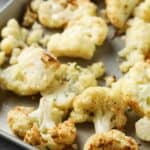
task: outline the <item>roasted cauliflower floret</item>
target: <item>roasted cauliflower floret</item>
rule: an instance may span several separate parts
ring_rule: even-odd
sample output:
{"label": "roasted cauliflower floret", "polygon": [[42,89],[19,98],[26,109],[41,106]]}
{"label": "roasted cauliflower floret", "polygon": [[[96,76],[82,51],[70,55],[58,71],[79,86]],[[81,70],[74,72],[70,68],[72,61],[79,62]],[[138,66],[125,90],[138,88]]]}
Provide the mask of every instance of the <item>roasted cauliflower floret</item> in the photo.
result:
{"label": "roasted cauliflower floret", "polygon": [[2,40],[0,44],[0,46],[1,50],[5,52],[6,55],[11,55],[11,51],[12,52],[14,48],[21,47],[25,47],[25,41],[28,34],[28,31],[24,28],[23,28],[18,24],[17,20],[13,19],[10,19],[7,24],[6,27],[3,28],[1,32]]}
{"label": "roasted cauliflower floret", "polygon": [[120,29],[124,27],[124,26],[127,21],[127,20],[134,10],[134,9],[138,3],[142,1],[140,0],[106,0],[106,12],[109,19],[112,24],[116,27]]}
{"label": "roasted cauliflower floret", "polygon": [[135,20],[130,21],[130,26],[127,30],[126,36],[125,47],[122,51],[119,52],[119,56],[125,59],[125,63],[124,61],[120,66],[120,68],[122,72],[126,72],[128,71],[130,67],[132,67],[135,63],[143,61],[149,57],[150,47],[150,33],[149,29],[150,27],[150,23],[147,23],[142,20],[138,18],[133,19]]}
{"label": "roasted cauliflower floret", "polygon": [[28,107],[20,107],[22,106],[18,107],[20,106],[17,107],[9,112],[8,115],[8,123],[12,131],[18,136],[22,138],[24,137],[27,131],[28,130],[33,126],[33,122],[32,121],[29,117],[29,114],[35,109]]}
{"label": "roasted cauliflower floret", "polygon": [[109,88],[103,87],[90,87],[84,91],[78,96],[74,99],[73,108],[73,112],[72,110],[70,118],[79,123],[82,122],[93,121],[95,127],[96,133],[102,133],[111,130],[112,128],[116,128],[120,129],[124,126],[126,122],[126,118],[124,114],[124,112],[126,108],[126,103],[121,99],[121,95],[119,95],[120,93],[113,92],[113,90]]}
{"label": "roasted cauliflower floret", "polygon": [[68,26],[64,31],[64,32],[59,34],[55,34],[52,36],[51,37],[48,43],[48,51],[56,56],[78,57],[86,59],[91,59],[93,56],[97,45],[102,45],[102,44],[106,38],[108,29],[107,28],[106,24],[103,19],[99,18],[101,17],[85,16],[87,17],[82,17],[81,19],[70,22]]}
{"label": "roasted cauliflower floret", "polygon": [[84,150],[128,150],[126,149],[131,150],[137,150],[139,149],[137,144],[135,140],[132,138],[127,136],[123,133],[119,131],[115,130],[111,130],[111,131],[101,134],[96,134],[90,137],[87,141],[84,147]]}
{"label": "roasted cauliflower floret", "polygon": [[[54,97],[52,98],[55,99],[55,102],[58,107],[62,109],[68,110],[68,109],[72,108],[72,102],[75,96],[79,94],[84,90],[89,87],[98,85],[97,84],[97,80],[96,79],[100,77],[104,74],[105,68],[104,70],[104,65],[101,63],[94,63],[93,65],[89,66],[86,68],[84,68],[80,66],[75,63],[72,63],[68,64],[64,64],[62,65],[60,70],[59,71],[59,75],[57,75],[57,78],[59,82],[55,85],[51,87],[46,89],[45,91],[41,92],[42,96],[48,96],[48,98]],[[61,70],[62,68],[62,72]]]}
{"label": "roasted cauliflower floret", "polygon": [[54,79],[54,76],[56,71],[59,67],[59,62],[52,56],[51,56],[45,52],[42,48],[38,47],[27,47],[29,48],[25,48],[18,57],[17,59],[17,63],[13,65],[9,66],[5,69],[1,71],[0,76],[0,80],[1,84],[5,89],[10,90],[20,95],[31,95],[41,91],[47,88]]}
{"label": "roasted cauliflower floret", "polygon": [[[13,110],[10,111],[8,115],[8,122],[12,131],[26,142],[39,148],[40,149],[44,149],[46,148],[56,150],[62,150],[69,146],[73,144],[75,140],[76,136],[76,130],[75,126],[73,122],[69,120],[64,122],[64,123],[56,123],[55,125],[55,121],[57,122],[59,121],[59,119],[56,121],[56,116],[52,116],[52,115],[56,115],[59,116],[60,114],[59,112],[54,109],[56,109],[55,106],[45,105],[48,109],[45,109],[46,111],[42,113],[46,114],[47,113],[47,118],[45,118],[43,114],[43,116],[38,116],[38,118],[42,119],[48,119],[49,121],[49,127],[48,125],[46,129],[44,129],[40,126],[42,125],[41,122],[39,122],[33,117],[34,111],[27,107],[18,107]],[[46,101],[42,99],[42,103],[43,102]],[[47,107],[51,106],[50,107],[50,108]],[[52,102],[51,105],[53,102],[52,100]],[[48,104],[50,103],[45,103]],[[48,111],[49,110],[49,112],[46,112]]]}
{"label": "roasted cauliflower floret", "polygon": [[128,73],[127,73],[115,83],[112,85],[113,89],[117,91],[121,91],[123,99],[124,98],[128,102],[129,106],[139,114],[142,115],[146,115],[150,116],[150,78],[150,64],[145,62],[146,63],[143,62],[135,64],[131,69],[130,69]]}
{"label": "roasted cauliflower floret", "polygon": [[47,1],[39,2],[41,1],[32,4],[32,6],[35,8],[33,9],[38,11],[38,17],[40,22],[45,26],[51,28],[60,28],[65,26],[69,21],[73,19],[77,19],[85,15],[96,15],[96,6],[91,2],[87,0],[76,0],[72,1],[66,0],[50,0],[52,1]]}
{"label": "roasted cauliflower floret", "polygon": [[135,16],[140,18],[147,22],[150,22],[150,1],[148,0],[146,0],[143,2],[135,9],[134,14]]}
{"label": "roasted cauliflower floret", "polygon": [[138,138],[144,141],[150,142],[150,119],[148,117],[144,117],[142,118],[136,122],[135,126],[136,130],[136,134]]}

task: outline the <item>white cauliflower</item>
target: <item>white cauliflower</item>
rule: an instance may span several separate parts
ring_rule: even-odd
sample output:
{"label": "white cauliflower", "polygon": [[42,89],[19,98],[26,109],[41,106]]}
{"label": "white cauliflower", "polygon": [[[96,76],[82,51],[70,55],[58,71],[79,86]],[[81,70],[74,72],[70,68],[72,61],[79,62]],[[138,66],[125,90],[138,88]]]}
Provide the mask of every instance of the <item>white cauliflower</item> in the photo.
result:
{"label": "white cauliflower", "polygon": [[3,28],[1,32],[2,40],[0,44],[0,46],[1,50],[5,52],[6,55],[11,55],[11,54],[13,50],[13,49],[18,47],[20,48],[24,48],[25,46],[25,41],[28,34],[28,31],[24,28],[23,28],[19,25],[18,21],[14,19],[10,19],[7,24],[6,27]]}
{"label": "white cauliflower", "polygon": [[51,28],[60,28],[65,26],[70,20],[77,19],[83,16],[90,15],[96,15],[96,7],[93,3],[88,0],[77,0],[73,1],[65,0],[58,0],[42,1],[42,2],[38,0],[31,4],[34,10],[38,12],[38,17],[40,22],[45,26]]}
{"label": "white cauliflower", "polygon": [[137,6],[134,12],[134,16],[138,17],[142,19],[147,22],[150,22],[150,1],[148,0],[143,1],[139,6]]}
{"label": "white cauliflower", "polygon": [[17,58],[17,63],[13,65],[9,66],[5,69],[1,71],[0,76],[0,80],[1,84],[5,89],[10,90],[20,95],[31,95],[41,91],[47,88],[54,79],[55,73],[56,71],[59,67],[59,62],[52,56],[46,53],[47,52],[43,49],[39,47],[32,47],[25,48]]}
{"label": "white cauliflower", "polygon": [[150,142],[150,119],[148,117],[144,117],[142,118],[136,122],[135,126],[136,132],[137,137],[142,140],[145,141]]}
{"label": "white cauliflower", "polygon": [[119,56],[125,59],[125,63],[124,61],[120,66],[120,68],[122,72],[126,72],[128,71],[130,67],[132,67],[135,63],[143,61],[149,57],[150,47],[150,32],[149,27],[150,29],[150,23],[147,23],[142,20],[138,18],[134,18],[136,19],[131,20],[129,24],[130,24],[130,26],[127,30],[126,36],[125,47],[124,49],[119,52]]}
{"label": "white cauliflower", "polygon": [[141,0],[106,0],[106,11],[108,18],[112,24],[116,27],[120,29],[124,27],[125,23],[127,22],[127,20],[133,12],[135,7],[137,7],[135,6],[141,2]]}
{"label": "white cauliflower", "polygon": [[72,63],[68,64],[63,64],[61,67],[61,68],[58,73],[59,75],[56,76],[58,83],[55,83],[55,85],[47,88],[45,91],[41,92],[42,96],[51,98],[52,96],[54,100],[55,99],[56,106],[62,109],[68,110],[72,108],[72,102],[76,95],[80,94],[82,91],[89,87],[98,85],[97,84],[97,78],[102,76],[104,74],[105,68],[104,70],[104,65],[101,63],[95,63],[92,65],[86,68],[81,67],[75,63]]}
{"label": "white cauliflower", "polygon": [[43,45],[41,46],[46,47],[48,42],[53,34],[55,34],[56,31],[52,31],[48,30],[45,28],[40,24],[36,22],[32,25],[32,27],[29,31],[29,33],[27,37],[26,43],[29,45],[41,45],[39,46]]}
{"label": "white cauliflower", "polygon": [[85,150],[139,150],[138,145],[134,139],[125,135],[124,133],[117,130],[109,130],[111,131],[101,134],[97,134],[93,135],[89,138],[85,144],[84,149]]}
{"label": "white cauliflower", "polygon": [[150,116],[150,78],[150,64],[145,62],[146,63],[143,62],[135,64],[131,69],[130,69],[128,73],[127,73],[115,83],[112,86],[113,89],[122,93],[122,97],[128,102],[129,106],[139,114],[142,115],[146,115]]}
{"label": "white cauliflower", "polygon": [[97,45],[102,45],[105,39],[106,39],[107,33],[108,31],[107,26],[103,19],[99,18],[101,17],[85,16],[87,17],[82,17],[81,19],[70,22],[67,28],[63,32],[59,34],[55,34],[52,36],[51,37],[48,43],[48,51],[52,53],[56,56],[57,56],[78,57],[86,59],[91,59],[94,54]]}
{"label": "white cauliflower", "polygon": [[[44,119],[48,119],[49,123],[49,125],[47,129],[46,130],[41,127],[41,124],[45,123],[44,122],[40,122],[36,120],[33,116],[35,115],[34,111],[30,108],[26,107],[18,107],[12,110],[8,113],[8,123],[12,131],[22,139],[26,142],[41,149],[45,149],[62,150],[69,146],[72,147],[70,146],[74,143],[76,136],[76,129],[73,122],[68,120],[62,123],[55,123],[60,121],[59,118],[60,118],[61,110],[59,110],[53,105],[51,105],[53,101],[49,103],[43,102],[46,100],[42,98],[41,102],[43,103],[42,105],[46,106],[47,109],[42,110],[46,110],[42,116],[36,116],[39,118],[44,121]],[[44,117],[44,115],[47,115],[47,118]],[[55,115],[57,116],[52,116]]]}
{"label": "white cauliflower", "polygon": [[126,104],[124,100],[122,99],[121,95],[122,94],[118,92],[114,92],[113,89],[108,88],[104,87],[90,87],[84,91],[74,99],[73,107],[73,111],[71,113],[70,118],[74,120],[74,121],[78,123],[83,122],[92,121],[94,124],[95,129],[96,133],[100,134],[101,133],[106,132],[112,129],[112,128],[116,128],[120,129],[125,125],[126,121],[126,117],[124,113],[124,112],[126,108]]}

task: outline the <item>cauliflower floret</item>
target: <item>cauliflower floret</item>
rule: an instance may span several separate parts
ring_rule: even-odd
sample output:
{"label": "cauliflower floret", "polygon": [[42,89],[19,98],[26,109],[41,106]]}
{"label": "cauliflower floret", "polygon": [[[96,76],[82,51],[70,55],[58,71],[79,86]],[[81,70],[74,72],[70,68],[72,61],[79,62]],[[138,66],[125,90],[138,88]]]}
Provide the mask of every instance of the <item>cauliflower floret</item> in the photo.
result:
{"label": "cauliflower floret", "polygon": [[134,10],[134,9],[138,3],[139,4],[142,1],[140,0],[106,0],[106,9],[107,15],[111,23],[116,27],[120,29],[123,28],[127,20]]}
{"label": "cauliflower floret", "polygon": [[14,19],[10,19],[7,24],[7,26],[3,28],[1,32],[2,40],[0,46],[1,50],[4,51],[6,55],[10,55],[13,49],[19,47],[25,47],[25,42],[28,32],[25,28],[20,27],[20,26],[16,20]]}
{"label": "cauliflower floret", "polygon": [[9,60],[9,64],[11,64],[12,65],[17,63],[18,56],[21,54],[21,49],[19,48],[14,48],[12,52],[12,54]]}
{"label": "cauliflower floret", "polygon": [[55,34],[56,31],[45,30],[47,29],[45,28],[41,25],[39,23],[35,22],[32,26],[31,30],[29,32],[27,39],[27,41],[26,41],[28,45],[41,45],[39,46],[43,45],[41,46],[46,47],[48,42],[53,34]]}
{"label": "cauliflower floret", "polygon": [[59,76],[61,76],[56,78],[59,78],[59,83],[56,85],[46,89],[45,91],[41,92],[42,96],[48,96],[49,98],[54,97],[56,104],[59,108],[67,110],[71,108],[72,108],[72,102],[75,96],[79,94],[84,90],[89,87],[98,85],[97,84],[97,78],[102,76],[104,73],[104,65],[101,63],[95,63],[92,65],[86,68],[83,68],[78,65],[76,63],[72,63],[68,64],[65,64],[61,66],[63,71],[62,70]]}
{"label": "cauliflower floret", "polygon": [[39,9],[38,10],[38,17],[40,22],[45,26],[51,28],[58,28],[63,27],[71,20],[77,18],[79,18],[85,15],[96,15],[96,7],[94,4],[87,0],[77,0],[73,1],[65,0],[50,0],[52,1],[47,1],[39,2],[36,6],[35,10]]}
{"label": "cauliflower floret", "polygon": [[8,123],[13,132],[18,136],[22,138],[24,137],[27,131],[28,130],[33,126],[33,122],[31,121],[29,117],[29,113],[30,113],[35,109],[28,107],[23,107],[19,106],[9,112],[8,115]]}
{"label": "cauliflower floret", "polygon": [[135,9],[134,14],[135,16],[140,18],[144,20],[145,21],[150,22],[150,1],[148,0],[146,0],[143,2]]}
{"label": "cauliflower floret", "polygon": [[96,133],[102,133],[108,131],[114,127],[120,129],[124,126],[126,122],[126,118],[124,114],[125,108],[126,110],[126,105],[125,101],[121,99],[121,94],[117,92],[114,92],[112,89],[104,87],[90,87],[84,91],[74,99],[73,108],[73,110],[70,117],[72,119],[76,122],[82,122],[93,121],[95,128]]}
{"label": "cauliflower floret", "polygon": [[126,149],[131,150],[139,150],[138,145],[134,139],[125,135],[125,134],[117,130],[111,130],[111,131],[101,134],[96,134],[90,137],[87,141],[84,147],[84,150],[128,150]]}
{"label": "cauliflower floret", "polygon": [[1,84],[5,89],[10,90],[20,95],[31,95],[41,91],[47,88],[54,79],[54,75],[56,71],[59,67],[59,63],[56,59],[45,52],[42,48],[38,47],[28,47],[23,50],[17,59],[17,63],[8,67],[0,72],[0,80]]}
{"label": "cauliflower floret", "polygon": [[113,89],[120,91],[121,91],[122,95],[122,96],[128,103],[131,108],[141,115],[146,115],[150,116],[150,78],[150,64],[145,62],[146,63],[143,62],[135,64],[131,69],[130,69],[128,73],[127,73],[115,83],[112,85]]}
{"label": "cauliflower floret", "polygon": [[[41,123],[36,121],[35,118],[33,116],[34,111],[30,108],[26,107],[18,107],[8,113],[8,122],[10,127],[12,131],[26,142],[39,148],[42,149],[49,148],[47,149],[60,150],[65,149],[65,147],[69,147],[68,146],[73,144],[76,138],[76,130],[75,126],[73,122],[69,120],[62,123],[55,124],[56,119],[55,116],[51,116],[54,115],[60,116],[59,115],[60,113],[57,114],[58,111],[54,110],[56,109],[55,106],[51,105],[51,107],[49,104],[48,106],[44,105],[44,106],[48,107],[47,108],[47,112],[49,109],[49,114],[47,114],[47,116],[49,115],[49,121],[53,122],[46,130],[42,128],[41,127]],[[46,100],[42,99],[42,103],[43,102]],[[38,117],[42,119],[41,116],[38,116]],[[46,116],[46,111],[44,112]],[[50,108],[48,108],[49,106],[50,106]],[[47,104],[49,103],[44,103]]]}
{"label": "cauliflower floret", "polygon": [[98,17],[85,16],[87,17],[82,17],[81,19],[70,22],[68,26],[64,31],[63,33],[52,35],[48,44],[48,50],[56,56],[57,56],[78,57],[86,59],[91,59],[96,49],[96,45],[102,45],[102,44],[106,38],[108,30],[106,24],[102,18]]}
{"label": "cauliflower floret", "polygon": [[125,59],[126,61],[121,64],[120,67],[120,68],[122,72],[126,72],[128,71],[130,67],[132,67],[135,63],[143,61],[148,57],[150,50],[150,33],[149,29],[150,27],[150,23],[147,23],[142,20],[138,18],[135,18],[129,22],[130,26],[127,31],[126,36],[125,48],[121,51],[119,52],[119,56]]}
{"label": "cauliflower floret", "polygon": [[144,117],[142,118],[136,122],[135,126],[136,130],[136,134],[138,138],[144,141],[150,142],[150,119],[148,117]]}

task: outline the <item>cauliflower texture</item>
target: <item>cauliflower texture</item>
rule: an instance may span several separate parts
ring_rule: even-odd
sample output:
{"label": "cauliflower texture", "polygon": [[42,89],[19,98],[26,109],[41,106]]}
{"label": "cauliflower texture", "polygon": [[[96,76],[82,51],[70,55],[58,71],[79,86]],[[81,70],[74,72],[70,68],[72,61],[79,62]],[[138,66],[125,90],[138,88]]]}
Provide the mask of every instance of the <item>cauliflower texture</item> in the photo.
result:
{"label": "cauliflower texture", "polygon": [[122,51],[119,52],[119,56],[125,59],[125,63],[124,61],[120,66],[121,71],[123,72],[127,72],[131,66],[132,67],[135,63],[139,62],[144,61],[148,58],[146,57],[150,57],[148,56],[150,51],[150,33],[149,29],[150,27],[150,23],[147,23],[142,20],[138,18],[135,18],[129,22],[130,27],[127,30],[126,36],[125,47]]}
{"label": "cauliflower texture", "polygon": [[86,68],[84,68],[76,64],[77,63],[62,64],[61,68],[58,73],[57,77],[59,82],[53,86],[49,87],[45,90],[42,93],[41,91],[42,96],[51,98],[52,96],[54,100],[55,98],[55,102],[58,107],[62,109],[68,110],[68,109],[72,108],[72,102],[75,96],[79,94],[87,88],[92,86],[96,86],[97,84],[97,78],[102,76],[104,73],[104,66],[103,64],[99,62],[100,63],[94,63],[93,65],[89,66]]}
{"label": "cauliflower texture", "polygon": [[101,17],[85,16],[87,17],[82,17],[81,19],[70,22],[68,26],[64,31],[64,32],[59,34],[55,34],[52,36],[51,37],[48,43],[48,48],[49,52],[55,55],[56,56],[57,56],[78,57],[86,59],[91,59],[93,56],[97,45],[102,45],[102,44],[106,38],[108,30],[106,24],[103,19],[99,18]]}
{"label": "cauliflower texture", "polygon": [[42,2],[38,0],[35,4],[35,1],[32,5],[35,11],[37,10],[38,14],[39,21],[45,26],[51,28],[60,28],[65,26],[70,20],[77,19],[83,16],[90,15],[96,15],[96,7],[93,3],[88,0],[76,0],[72,1],[68,0],[60,0],[42,1]]}
{"label": "cauliflower texture", "polygon": [[136,134],[138,138],[144,141],[150,142],[150,119],[148,117],[144,117],[142,118],[136,122],[135,126],[136,130]]}
{"label": "cauliflower texture", "polygon": [[146,0],[143,2],[135,9],[134,14],[135,16],[140,18],[147,22],[150,22],[150,1],[148,0]]}
{"label": "cauliflower texture", "polygon": [[126,122],[126,118],[124,114],[124,112],[126,108],[126,103],[121,98],[121,97],[120,93],[116,92],[115,93],[112,89],[104,87],[90,87],[84,91],[78,96],[74,99],[73,110],[70,117],[72,119],[76,122],[78,123],[82,122],[93,121],[95,127],[96,133],[102,133],[108,131],[113,128],[117,128],[120,129],[124,126]]}
{"label": "cauliflower texture", "polygon": [[115,130],[109,130],[111,131],[101,134],[96,134],[90,137],[87,141],[84,147],[84,150],[137,150],[139,149],[137,144],[135,140],[133,138],[126,136],[125,135],[125,134],[119,131]]}
{"label": "cauliflower texture", "polygon": [[127,20],[134,10],[135,6],[141,2],[141,0],[106,0],[106,12],[109,19],[112,24],[116,27],[120,29],[124,27],[124,26],[127,21]]}
{"label": "cauliflower texture", "polygon": [[54,75],[56,71],[59,67],[59,63],[56,59],[45,52],[42,48],[38,47],[32,47],[25,48],[17,58],[17,63],[8,67],[0,72],[0,80],[1,84],[5,89],[10,90],[20,95],[31,95],[41,91],[47,88],[53,80],[54,79]]}
{"label": "cauliflower texture", "polygon": [[[12,131],[26,142],[41,149],[46,149],[61,150],[66,149],[64,148],[70,146],[74,143],[76,136],[76,129],[73,122],[69,120],[62,123],[54,124],[56,125],[52,126],[51,125],[45,130],[41,128],[41,123],[36,121],[32,116],[32,115],[34,112],[31,108],[25,107],[17,107],[9,112],[8,115],[8,123]],[[49,105],[46,107],[53,113],[49,116],[49,120],[51,120],[51,122],[55,122],[57,120],[53,120],[53,118],[52,114],[57,114],[57,110],[55,113],[55,107],[50,107],[50,110],[48,107]],[[44,101],[43,98],[42,101]],[[41,117],[40,115],[39,118]]]}
{"label": "cauliflower texture", "polygon": [[129,106],[139,114],[142,115],[146,115],[150,116],[150,78],[150,64],[145,62],[146,63],[142,62],[141,63],[137,63],[130,69],[128,73],[127,73],[115,83],[111,86],[117,91],[121,91],[122,95],[123,98],[128,102]]}
{"label": "cauliflower texture", "polygon": [[0,44],[0,46],[1,50],[5,52],[6,55],[11,55],[11,51],[12,52],[14,48],[20,47],[24,48],[25,46],[25,41],[27,37],[28,33],[28,31],[24,28],[23,28],[19,25],[17,20],[13,19],[10,19],[7,24],[6,27],[3,28],[1,32],[2,40]]}

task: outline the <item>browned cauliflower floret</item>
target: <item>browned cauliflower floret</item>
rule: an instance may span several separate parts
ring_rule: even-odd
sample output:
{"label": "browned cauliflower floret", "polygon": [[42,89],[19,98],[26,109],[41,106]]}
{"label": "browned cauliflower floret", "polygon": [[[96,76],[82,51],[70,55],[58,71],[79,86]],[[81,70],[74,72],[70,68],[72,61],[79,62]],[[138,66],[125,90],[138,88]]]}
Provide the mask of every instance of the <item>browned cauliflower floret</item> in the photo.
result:
{"label": "browned cauliflower floret", "polygon": [[56,71],[59,67],[59,62],[52,56],[51,56],[45,52],[45,50],[39,47],[35,47],[31,46],[33,47],[28,47],[24,49],[18,57],[17,59],[17,63],[13,65],[9,66],[5,69],[1,71],[0,76],[0,80],[1,84],[5,89],[10,90],[20,95],[31,95],[41,91],[47,88],[54,79],[54,76]]}
{"label": "browned cauliflower floret", "polygon": [[149,0],[145,0],[135,9],[134,14],[135,16],[140,18],[144,20],[145,21],[150,22],[150,1]]}
{"label": "browned cauliflower floret", "polygon": [[150,47],[150,32],[149,27],[150,29],[150,23],[145,22],[137,17],[129,22],[130,27],[127,30],[125,42],[125,48],[119,52],[119,56],[125,59],[125,60],[120,66],[120,68],[122,72],[126,72],[128,71],[130,67],[132,67],[135,63],[143,61],[149,57]]}
{"label": "browned cauliflower floret", "polygon": [[125,24],[127,20],[134,10],[134,9],[139,2],[141,2],[141,0],[106,0],[106,9],[107,15],[111,23],[116,27],[122,29]]}
{"label": "browned cauliflower floret", "polygon": [[90,137],[87,141],[84,147],[84,150],[139,150],[138,145],[134,139],[125,135],[125,134],[119,131],[115,130],[111,130],[111,131],[101,134],[96,134]]}
{"label": "browned cauliflower floret", "polygon": [[127,73],[115,83],[112,85],[113,89],[116,89],[116,91],[121,91],[122,95],[123,98],[126,99],[129,105],[133,109],[138,113],[142,115],[146,115],[150,116],[150,64],[145,62],[146,63],[143,62],[135,64],[131,69],[130,69],[128,73]]}
{"label": "browned cauliflower floret", "polygon": [[104,87],[91,87],[87,89],[82,93],[74,99],[73,110],[70,117],[76,122],[82,122],[93,121],[95,127],[96,133],[102,133],[108,131],[113,128],[117,128],[120,129],[124,126],[126,122],[126,118],[124,114],[124,112],[126,108],[126,104],[122,98],[119,92],[114,92],[112,89]]}
{"label": "browned cauliflower floret", "polygon": [[42,1],[37,0],[31,3],[31,8],[38,13],[38,17],[40,22],[45,26],[51,28],[60,28],[65,26],[70,20],[77,19],[83,16],[90,15],[96,15],[96,7],[93,3],[88,0],[72,0],[74,1],[66,0],[60,0]]}
{"label": "browned cauliflower floret", "polygon": [[[74,142],[76,138],[76,129],[74,124],[75,123],[70,120],[66,121],[62,123],[59,122],[60,114],[61,110],[59,110],[54,106],[53,105],[49,106],[47,102],[47,111],[43,112],[47,117],[47,123],[50,125],[45,128],[41,127],[42,123],[46,123],[46,122],[46,121],[40,122],[36,120],[33,116],[34,111],[30,108],[26,107],[18,107],[8,113],[8,123],[12,131],[26,142],[41,149],[45,149],[46,148],[54,150],[61,150],[65,149],[65,147],[71,146]],[[45,120],[44,115],[42,116],[38,116],[39,118]],[[41,102],[44,102],[43,98]],[[56,115],[57,116],[52,116],[52,115]],[[58,119],[58,120],[55,119],[59,118]],[[53,101],[50,101],[52,102],[51,105]]]}
{"label": "browned cauliflower floret", "polygon": [[31,119],[30,121],[29,114],[30,113],[35,109],[28,107],[18,107],[20,106],[17,107],[9,112],[8,115],[8,123],[13,132],[18,136],[22,138],[24,137],[28,129],[29,130],[33,125],[33,123]]}
{"label": "browned cauliflower floret", "polygon": [[67,28],[61,33],[55,34],[52,36],[51,37],[48,43],[48,51],[55,55],[56,56],[79,57],[79,58],[90,59],[93,57],[97,45],[102,45],[104,41],[106,38],[108,30],[106,24],[103,19],[99,18],[101,17],[87,16],[85,16],[81,18],[81,19],[70,22]]}
{"label": "browned cauliflower floret", "polygon": [[6,27],[3,28],[1,32],[2,40],[0,44],[0,46],[1,50],[5,52],[6,55],[11,55],[12,52],[14,48],[20,47],[24,48],[25,46],[25,41],[27,37],[28,33],[28,31],[24,28],[23,28],[19,25],[18,21],[14,19],[10,19],[7,24]]}

